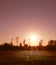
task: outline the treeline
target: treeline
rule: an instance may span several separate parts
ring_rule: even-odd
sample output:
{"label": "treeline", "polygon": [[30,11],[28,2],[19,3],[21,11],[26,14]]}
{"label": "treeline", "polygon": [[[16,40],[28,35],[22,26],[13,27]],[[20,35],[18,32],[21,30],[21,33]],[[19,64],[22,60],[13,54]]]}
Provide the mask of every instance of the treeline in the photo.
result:
{"label": "treeline", "polygon": [[31,46],[27,44],[26,43],[24,39],[23,44],[23,46],[21,42],[19,45],[20,46],[14,46],[12,42],[10,43],[5,43],[1,45],[0,46],[0,50],[56,50],[56,40],[50,40],[46,46],[43,46],[42,44],[43,40],[42,39],[39,43],[39,46]]}

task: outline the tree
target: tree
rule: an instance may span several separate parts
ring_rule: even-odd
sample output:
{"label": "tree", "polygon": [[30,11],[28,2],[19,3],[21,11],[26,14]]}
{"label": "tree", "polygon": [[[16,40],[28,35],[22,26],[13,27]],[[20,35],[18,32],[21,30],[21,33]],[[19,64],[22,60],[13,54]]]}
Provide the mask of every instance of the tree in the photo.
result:
{"label": "tree", "polygon": [[43,40],[40,40],[39,45],[41,48],[43,41]]}
{"label": "tree", "polygon": [[24,38],[23,43],[25,51],[27,48],[28,50],[28,44],[26,44],[26,40]]}
{"label": "tree", "polygon": [[48,42],[48,46],[53,46],[54,41],[52,40],[51,40]]}
{"label": "tree", "polygon": [[56,41],[55,39],[55,44],[54,44],[56,47]]}
{"label": "tree", "polygon": [[16,37],[16,42],[18,47],[18,43],[19,37]]}
{"label": "tree", "polygon": [[21,41],[19,46],[22,47],[22,43]]}
{"label": "tree", "polygon": [[12,37],[10,44],[12,47],[13,45],[13,39]]}
{"label": "tree", "polygon": [[23,43],[24,46],[26,44],[26,40],[24,38]]}

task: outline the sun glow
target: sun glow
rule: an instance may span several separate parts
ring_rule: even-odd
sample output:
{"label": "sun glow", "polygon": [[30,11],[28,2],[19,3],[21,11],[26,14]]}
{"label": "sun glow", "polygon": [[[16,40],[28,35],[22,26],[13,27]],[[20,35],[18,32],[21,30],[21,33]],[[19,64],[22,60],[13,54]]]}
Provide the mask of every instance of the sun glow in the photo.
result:
{"label": "sun glow", "polygon": [[37,35],[33,34],[32,33],[29,37],[31,47],[32,46],[34,46],[38,45],[37,42],[38,44],[38,39],[39,39]]}
{"label": "sun glow", "polygon": [[37,41],[37,37],[35,35],[31,35],[30,38],[31,41],[33,42]]}

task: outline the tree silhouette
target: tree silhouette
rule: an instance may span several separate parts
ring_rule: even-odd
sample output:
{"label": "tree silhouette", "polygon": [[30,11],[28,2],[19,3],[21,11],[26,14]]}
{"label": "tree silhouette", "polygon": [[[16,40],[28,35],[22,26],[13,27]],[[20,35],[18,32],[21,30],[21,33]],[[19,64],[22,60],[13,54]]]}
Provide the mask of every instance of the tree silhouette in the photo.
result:
{"label": "tree silhouette", "polygon": [[12,37],[10,44],[12,47],[13,45],[13,39]]}
{"label": "tree silhouette", "polygon": [[48,46],[53,46],[54,41],[52,40],[51,40],[48,42]]}
{"label": "tree silhouette", "polygon": [[24,38],[23,43],[24,46],[26,44],[26,40]]}
{"label": "tree silhouette", "polygon": [[39,45],[41,48],[43,41],[43,40],[40,40]]}
{"label": "tree silhouette", "polygon": [[21,41],[19,46],[22,47],[22,43]]}
{"label": "tree silhouette", "polygon": [[19,37],[16,37],[16,42],[18,47],[18,41],[19,43],[18,39],[19,41]]}
{"label": "tree silhouette", "polygon": [[24,48],[26,51],[28,48],[28,44],[26,44],[26,40],[24,38],[23,42]]}
{"label": "tree silhouette", "polygon": [[56,47],[56,41],[55,39],[55,44],[54,44]]}

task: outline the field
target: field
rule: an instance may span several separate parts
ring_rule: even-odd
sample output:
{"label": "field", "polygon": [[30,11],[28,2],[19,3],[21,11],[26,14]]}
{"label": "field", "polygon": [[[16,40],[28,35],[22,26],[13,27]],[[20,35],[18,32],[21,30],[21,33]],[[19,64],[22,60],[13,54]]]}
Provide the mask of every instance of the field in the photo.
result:
{"label": "field", "polygon": [[0,51],[0,65],[56,65],[56,51],[45,51],[33,50],[29,51],[29,50],[22,51],[24,50],[21,51],[17,50],[12,51],[9,50],[5,51]]}

